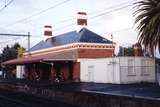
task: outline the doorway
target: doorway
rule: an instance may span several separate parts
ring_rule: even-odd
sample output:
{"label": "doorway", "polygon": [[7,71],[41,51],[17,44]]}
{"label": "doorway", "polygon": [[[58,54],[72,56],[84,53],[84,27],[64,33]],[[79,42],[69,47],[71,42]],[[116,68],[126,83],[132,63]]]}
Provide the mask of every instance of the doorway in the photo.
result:
{"label": "doorway", "polygon": [[94,66],[92,65],[90,66],[88,66],[88,81],[90,82],[94,82]]}

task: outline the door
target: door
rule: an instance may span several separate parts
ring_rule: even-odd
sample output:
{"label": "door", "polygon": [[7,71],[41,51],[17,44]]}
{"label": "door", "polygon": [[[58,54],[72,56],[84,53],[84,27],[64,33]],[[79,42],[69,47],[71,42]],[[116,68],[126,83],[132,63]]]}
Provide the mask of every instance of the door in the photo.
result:
{"label": "door", "polygon": [[88,66],[88,81],[90,82],[94,82],[94,66]]}

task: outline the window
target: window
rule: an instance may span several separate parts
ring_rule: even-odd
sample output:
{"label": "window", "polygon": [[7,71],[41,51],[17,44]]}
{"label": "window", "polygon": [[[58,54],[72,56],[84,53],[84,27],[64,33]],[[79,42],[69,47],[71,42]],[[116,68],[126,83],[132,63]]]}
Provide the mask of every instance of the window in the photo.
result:
{"label": "window", "polygon": [[135,76],[136,74],[134,68],[134,60],[133,59],[129,59],[128,62],[128,76]]}
{"label": "window", "polygon": [[144,76],[149,75],[149,61],[148,61],[144,59],[141,61],[141,75]]}

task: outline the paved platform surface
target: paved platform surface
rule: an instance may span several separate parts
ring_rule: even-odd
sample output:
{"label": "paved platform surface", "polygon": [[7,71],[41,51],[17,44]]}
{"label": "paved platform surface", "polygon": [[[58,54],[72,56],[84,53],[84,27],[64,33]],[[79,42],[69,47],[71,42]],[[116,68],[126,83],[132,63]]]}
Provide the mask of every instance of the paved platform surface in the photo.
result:
{"label": "paved platform surface", "polygon": [[160,86],[159,86],[156,84],[147,83],[139,84],[126,84],[124,85],[120,84],[122,85],[116,84],[110,84],[94,83],[73,83],[71,84],[64,84],[59,86],[58,88],[63,90],[66,91],[78,91],[83,92],[96,93],[103,94],[114,95],[123,96],[139,98],[146,99],[155,100],[159,100],[160,102]]}
{"label": "paved platform surface", "polygon": [[156,85],[158,84],[151,83],[147,83],[127,84],[116,84],[98,83],[70,83],[72,82],[66,83],[50,83],[46,81],[44,82],[31,82],[17,81],[7,81],[1,80],[0,83],[5,83],[18,85],[27,84],[32,87],[36,87],[46,89],[54,89],[66,91],[73,91],[84,92],[101,94],[114,95],[119,96],[123,96],[145,99],[153,100],[157,100],[160,101],[160,86]]}
{"label": "paved platform surface", "polygon": [[0,107],[80,107],[78,106],[73,105],[58,101],[53,100],[40,97],[36,96],[23,93],[17,92],[13,92],[5,90],[0,90]]}

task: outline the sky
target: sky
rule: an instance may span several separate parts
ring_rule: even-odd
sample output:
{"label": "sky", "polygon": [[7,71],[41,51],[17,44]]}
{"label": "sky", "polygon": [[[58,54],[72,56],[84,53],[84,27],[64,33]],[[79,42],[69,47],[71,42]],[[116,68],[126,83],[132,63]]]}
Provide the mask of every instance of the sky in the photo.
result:
{"label": "sky", "polygon": [[[135,10],[133,7],[133,3],[137,0],[0,0],[0,33],[10,33],[27,34],[29,31],[31,35],[31,46],[35,45],[35,44],[44,39],[43,38],[44,25],[51,25],[53,28],[53,35],[56,36],[59,34],[65,33],[71,31],[76,30],[76,16],[77,12],[82,11],[87,13],[88,23],[87,28],[95,32],[108,39],[111,39],[111,34],[113,35],[113,39],[117,44],[117,46],[130,46],[137,42],[138,34],[135,28],[134,23],[135,17],[132,16]],[[8,44],[11,45],[15,43],[15,42],[19,42],[22,46],[27,47],[27,37],[11,37],[1,36],[0,43],[0,49],[1,49]],[[6,1],[8,3],[12,1],[7,7],[1,10],[4,6]]]}

